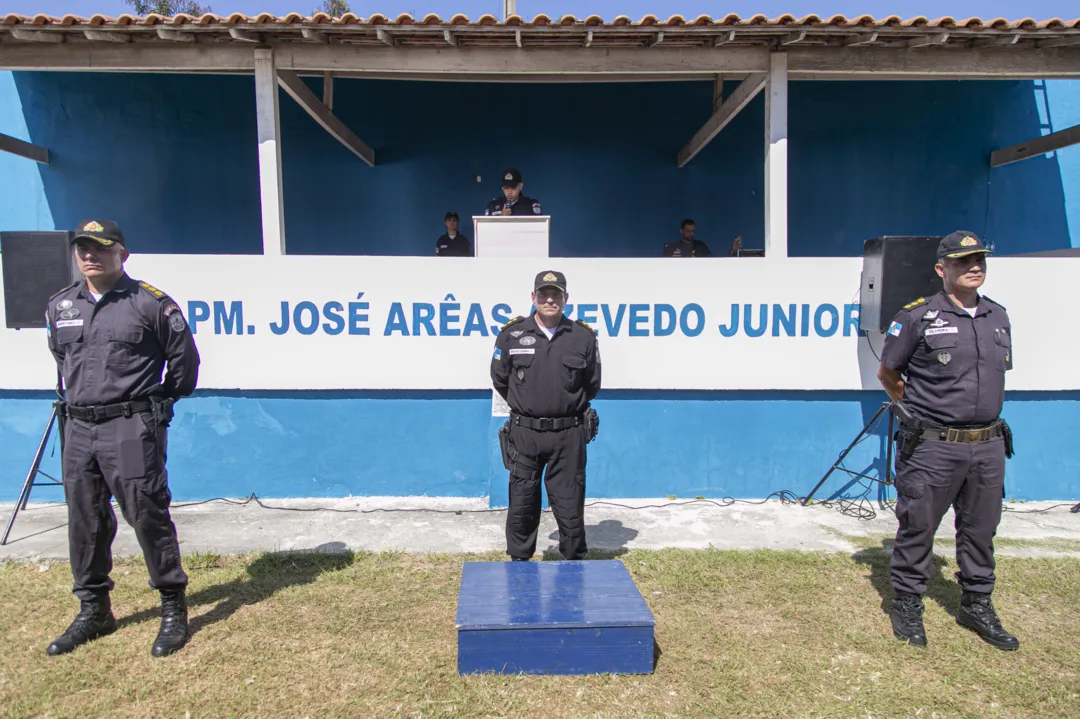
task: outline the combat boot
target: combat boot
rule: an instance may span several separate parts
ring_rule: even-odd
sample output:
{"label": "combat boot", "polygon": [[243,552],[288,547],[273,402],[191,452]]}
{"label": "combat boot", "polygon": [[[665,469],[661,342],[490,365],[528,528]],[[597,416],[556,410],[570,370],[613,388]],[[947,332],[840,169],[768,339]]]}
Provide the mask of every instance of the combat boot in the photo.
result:
{"label": "combat boot", "polygon": [[958,624],[975,632],[987,643],[999,649],[1006,651],[1013,651],[1018,649],[1019,645],[1018,639],[1003,628],[991,602],[989,594],[984,594],[964,592],[956,619]]}
{"label": "combat boot", "polygon": [[160,592],[162,600],[162,616],[160,628],[151,652],[153,657],[162,657],[167,656],[179,650],[186,642],[188,638],[187,608],[184,589],[178,590],[164,590]]}
{"label": "combat boot", "polygon": [[115,632],[117,628],[115,620],[108,595],[102,598],[81,601],[81,610],[64,633],[50,644],[47,649],[47,655],[56,656],[71,652],[81,645],[98,638]]}
{"label": "combat boot", "polygon": [[890,615],[894,634],[899,639],[904,640],[914,646],[927,646],[927,641],[923,621],[924,607],[921,598],[917,595],[899,592],[893,601]]}

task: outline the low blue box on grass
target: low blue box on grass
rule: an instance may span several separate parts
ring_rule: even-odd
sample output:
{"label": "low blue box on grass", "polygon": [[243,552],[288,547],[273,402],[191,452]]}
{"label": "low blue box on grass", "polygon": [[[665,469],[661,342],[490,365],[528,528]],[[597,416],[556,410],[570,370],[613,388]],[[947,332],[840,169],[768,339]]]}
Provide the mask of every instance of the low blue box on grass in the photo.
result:
{"label": "low blue box on grass", "polygon": [[497,562],[468,562],[464,564],[456,618],[459,674],[487,673],[553,675],[573,675],[603,673],[652,674],[654,666],[654,618],[622,561],[577,561]]}

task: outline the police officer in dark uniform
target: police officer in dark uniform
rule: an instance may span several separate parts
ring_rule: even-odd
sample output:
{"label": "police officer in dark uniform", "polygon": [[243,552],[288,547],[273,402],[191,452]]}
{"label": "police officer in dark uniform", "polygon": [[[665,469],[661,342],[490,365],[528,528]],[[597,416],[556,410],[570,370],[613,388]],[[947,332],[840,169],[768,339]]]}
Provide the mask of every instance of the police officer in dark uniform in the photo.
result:
{"label": "police officer in dark uniform", "polygon": [[985,279],[987,248],[972,232],[954,232],[940,241],[935,268],[945,288],[931,298],[920,298],[903,307],[888,328],[878,375],[902,421],[897,440],[896,477],[898,530],[891,560],[891,583],[895,593],[890,616],[895,635],[913,645],[926,646],[922,599],[931,566],[934,534],[950,505],[956,513],[957,580],[964,591],[956,620],[996,648],[1017,650],[1019,641],[1002,627],[990,598],[995,584],[993,539],[1001,516],[1006,458],[1012,455],[1012,433],[1001,418],[1006,371],[1012,369],[1011,324],[1006,309],[978,292]]}
{"label": "police officer in dark uniform", "polygon": [[696,225],[693,220],[688,218],[682,221],[680,227],[680,241],[664,244],[662,253],[662,257],[713,257],[711,250],[706,243],[695,238]]}
{"label": "police officer in dark uniform", "polygon": [[151,654],[163,657],[181,648],[188,638],[185,591],[188,579],[182,568],[176,529],[168,511],[171,499],[166,470],[167,429],[175,401],[191,394],[196,387],[200,357],[180,307],[169,296],[149,284],[131,279],[122,265],[128,256],[126,240],[116,222],[89,219],[78,226],[73,239],[75,259],[84,278],[51,297],[46,312],[48,345],[57,362],[66,388],[66,401],[59,406],[63,413],[63,481],[68,512],[69,553],[74,581],[73,593],[81,602],[81,610],[67,630],[47,647],[50,656],[67,653],[87,642],[117,630],[109,595],[115,583],[108,577],[112,566],[111,547],[118,526],[110,501],[114,496],[126,521],[134,528],[150,574],[150,587],[161,592],[163,618]]}
{"label": "police officer in dark uniform", "polygon": [[561,272],[545,271],[537,275],[532,296],[535,312],[527,318],[516,317],[505,324],[497,337],[490,370],[494,388],[511,407],[510,419],[500,432],[504,463],[509,471],[509,503],[506,527],[507,553],[515,561],[527,561],[534,555],[541,512],[541,476],[544,472],[549,501],[559,529],[559,551],[566,560],[582,559],[587,551],[584,521],[586,446],[595,436],[599,420],[589,404],[601,389],[601,366],[596,333],[582,321],[573,322],[562,314],[568,298],[565,276]]}
{"label": "police officer in dark uniform", "polygon": [[447,230],[436,242],[436,255],[442,257],[450,256],[467,257],[474,256],[469,238],[458,231],[459,219],[457,212],[449,211],[444,218],[444,223]]}
{"label": "police officer in dark uniform", "polygon": [[485,211],[485,216],[506,215],[542,215],[541,205],[538,200],[522,195],[523,182],[520,172],[515,169],[509,169],[503,174],[502,189],[504,197],[491,200],[487,205]]}

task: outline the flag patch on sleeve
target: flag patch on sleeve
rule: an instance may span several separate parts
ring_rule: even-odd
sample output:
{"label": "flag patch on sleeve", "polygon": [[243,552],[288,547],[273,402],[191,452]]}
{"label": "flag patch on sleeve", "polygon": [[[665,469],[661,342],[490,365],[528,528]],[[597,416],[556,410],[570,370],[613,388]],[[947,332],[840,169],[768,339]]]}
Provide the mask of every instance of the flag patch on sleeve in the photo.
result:
{"label": "flag patch on sleeve", "polygon": [[892,322],[887,331],[888,334],[899,337],[902,329],[902,324],[897,321]]}

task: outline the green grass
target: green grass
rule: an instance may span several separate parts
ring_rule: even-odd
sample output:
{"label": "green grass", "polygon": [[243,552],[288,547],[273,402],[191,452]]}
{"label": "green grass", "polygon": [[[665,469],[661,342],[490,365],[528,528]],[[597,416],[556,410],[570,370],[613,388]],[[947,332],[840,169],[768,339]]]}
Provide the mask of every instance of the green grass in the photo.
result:
{"label": "green grass", "polygon": [[1080,700],[1080,623],[1075,620],[1080,594],[1080,559],[999,559],[995,601],[1006,627],[1021,638],[1020,652],[999,652],[955,624],[952,614],[960,598],[950,559],[936,559],[926,605],[929,648],[909,648],[893,638],[882,598],[888,595],[888,558],[878,539],[852,555],[766,551],[631,551],[621,556],[657,619],[658,664],[653,675],[568,677],[457,676],[454,618],[461,563],[467,560],[503,561],[503,555],[283,554],[193,557],[188,561],[193,638],[183,652],[161,661],[148,655],[158,624],[157,601],[140,560],[117,561],[113,604],[122,629],[69,655],[50,659],[44,648],[68,624],[76,608],[67,565],[0,564],[0,717],[408,716],[455,717],[750,717],[763,716],[1076,717]]}

